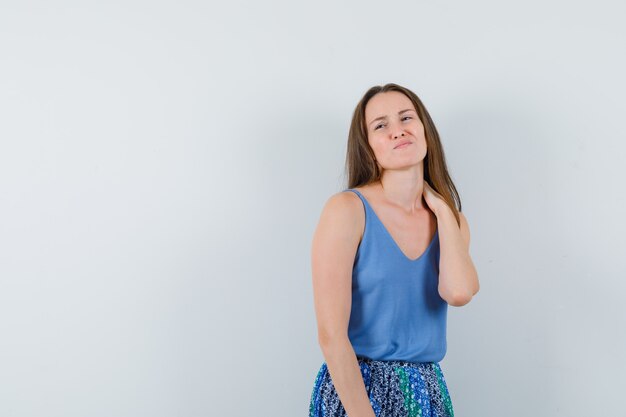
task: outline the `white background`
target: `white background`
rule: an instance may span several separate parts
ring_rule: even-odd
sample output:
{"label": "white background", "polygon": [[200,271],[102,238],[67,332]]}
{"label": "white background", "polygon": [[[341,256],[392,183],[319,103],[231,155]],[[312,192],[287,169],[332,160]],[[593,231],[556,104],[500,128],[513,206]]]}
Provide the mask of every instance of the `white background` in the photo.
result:
{"label": "white background", "polygon": [[471,253],[479,274],[482,289],[466,307],[449,307],[447,356],[441,361],[457,416],[557,416],[616,415],[622,412],[626,316],[624,312],[626,227],[624,219],[626,58],[623,2],[542,1],[510,2],[478,1],[347,2],[154,2],[0,2],[0,416],[9,417],[307,416],[313,381],[324,358],[317,343],[310,265],[310,242],[324,201],[344,187],[343,167],[349,123],[357,101],[370,86],[394,82],[416,91],[435,120],[472,234]]}

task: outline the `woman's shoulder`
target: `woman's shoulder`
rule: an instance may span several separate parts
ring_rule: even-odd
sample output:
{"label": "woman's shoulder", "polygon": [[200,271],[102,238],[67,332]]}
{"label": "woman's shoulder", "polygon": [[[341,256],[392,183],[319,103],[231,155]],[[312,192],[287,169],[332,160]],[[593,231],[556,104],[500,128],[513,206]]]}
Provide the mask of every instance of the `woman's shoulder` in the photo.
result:
{"label": "woman's shoulder", "polygon": [[357,188],[347,188],[343,190],[333,194],[328,197],[325,205],[328,209],[334,212],[352,212],[356,211],[361,203],[358,195],[351,190],[361,191]]}
{"label": "woman's shoulder", "polygon": [[365,215],[364,206],[359,197],[353,192],[346,189],[335,193],[329,196],[322,210],[319,223],[331,235],[336,237],[341,236],[338,241],[346,242],[346,240],[354,239],[357,245],[360,240],[364,231],[365,221]]}
{"label": "woman's shoulder", "polygon": [[350,190],[360,191],[362,187],[355,187],[351,188],[347,188],[330,195],[327,199],[322,210],[322,218],[329,220],[333,219],[342,222],[348,222],[357,225],[359,229],[362,222],[363,224],[365,218],[364,205],[359,196]]}
{"label": "woman's shoulder", "polygon": [[[375,183],[369,183],[363,185],[347,188],[340,192],[334,195],[344,194],[348,194],[351,200],[358,202],[361,198],[361,197],[369,201],[371,197],[372,198],[377,196],[378,189]],[[351,190],[358,192],[356,193],[349,190]]]}

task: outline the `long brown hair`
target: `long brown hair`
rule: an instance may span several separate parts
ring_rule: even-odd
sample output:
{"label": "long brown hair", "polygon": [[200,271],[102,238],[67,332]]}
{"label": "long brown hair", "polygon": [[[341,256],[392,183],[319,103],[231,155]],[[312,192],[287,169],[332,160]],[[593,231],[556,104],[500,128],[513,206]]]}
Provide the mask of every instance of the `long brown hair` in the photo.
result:
{"label": "long brown hair", "polygon": [[358,103],[354,111],[349,132],[345,165],[345,170],[348,175],[348,188],[363,186],[380,180],[382,172],[375,160],[375,155],[368,142],[368,138],[365,117],[365,108],[370,99],[377,94],[390,91],[394,91],[402,93],[410,99],[413,104],[424,127],[427,149],[424,166],[424,179],[435,191],[441,195],[446,203],[452,210],[459,225],[460,221],[458,212],[461,211],[461,203],[459,195],[450,176],[446,165],[444,151],[436,127],[423,103],[415,93],[408,89],[394,83],[388,83],[382,86],[373,86],[367,91]]}

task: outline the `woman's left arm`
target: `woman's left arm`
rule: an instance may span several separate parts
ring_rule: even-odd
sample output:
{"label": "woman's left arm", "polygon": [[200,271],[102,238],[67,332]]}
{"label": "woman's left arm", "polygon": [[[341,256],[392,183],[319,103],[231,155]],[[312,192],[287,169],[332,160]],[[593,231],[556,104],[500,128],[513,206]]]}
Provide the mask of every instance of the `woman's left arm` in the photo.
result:
{"label": "woman's left arm", "polygon": [[453,306],[462,306],[470,302],[472,298],[479,290],[478,276],[469,253],[469,227],[466,219],[462,212],[459,212],[460,220],[460,229],[451,209],[446,204],[436,212],[439,234],[440,247],[439,278],[438,290],[441,297]]}
{"label": "woman's left arm", "polygon": [[479,290],[478,276],[469,253],[470,234],[468,222],[463,213],[459,211],[460,221],[460,228],[452,210],[429,185],[425,185],[424,195],[426,201],[437,217],[440,249],[439,274],[438,290],[440,295],[450,306],[462,306],[470,302],[472,298]]}

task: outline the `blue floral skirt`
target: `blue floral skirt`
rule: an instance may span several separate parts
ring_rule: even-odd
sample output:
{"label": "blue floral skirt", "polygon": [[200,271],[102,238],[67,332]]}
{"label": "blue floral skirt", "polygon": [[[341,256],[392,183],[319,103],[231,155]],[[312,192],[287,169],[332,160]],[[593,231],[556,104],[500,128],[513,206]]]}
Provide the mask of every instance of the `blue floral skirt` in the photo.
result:
{"label": "blue floral skirt", "polygon": [[[387,361],[380,361],[358,356],[358,361],[367,393],[376,417],[454,417],[452,404],[443,373],[438,362],[426,362],[416,363],[397,360]],[[309,410],[309,417],[348,417],[334,387],[325,361],[318,371],[310,401]]]}

